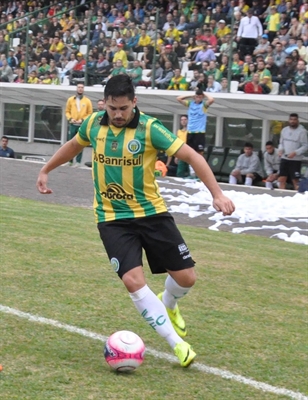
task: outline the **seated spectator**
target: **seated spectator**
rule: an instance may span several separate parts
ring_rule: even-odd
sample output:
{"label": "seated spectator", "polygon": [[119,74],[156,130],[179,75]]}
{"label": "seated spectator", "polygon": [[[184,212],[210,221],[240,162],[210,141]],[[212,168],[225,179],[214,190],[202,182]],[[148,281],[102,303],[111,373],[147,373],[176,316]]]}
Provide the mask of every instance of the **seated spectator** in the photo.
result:
{"label": "seated spectator", "polygon": [[142,67],[140,66],[140,62],[139,60],[135,60],[134,62],[133,60],[133,67],[128,73],[128,75],[132,78],[132,82],[134,86],[137,86],[139,82],[142,78]]}
{"label": "seated spectator", "polygon": [[259,60],[257,66],[257,71],[259,75],[260,81],[260,86],[262,87],[263,93],[264,94],[268,94],[271,92],[272,88],[272,77],[270,71],[265,68],[265,64],[264,60]]}
{"label": "seated spectator", "polygon": [[[156,61],[155,67],[155,71],[154,82],[158,79],[160,79],[162,75],[164,70],[163,69],[160,65],[158,61]],[[150,80],[143,80],[139,81],[137,86],[141,86],[150,87],[152,86],[152,79]],[[146,75],[148,78],[152,78],[153,73],[153,69],[146,74]]]}
{"label": "seated spectator", "polygon": [[143,54],[140,61],[141,61],[140,64],[143,69],[150,69],[152,68],[153,58],[153,50],[152,46],[145,46],[143,49]]}
{"label": "seated spectator", "polygon": [[[307,96],[308,94],[308,73],[306,69],[306,65],[304,61],[303,60],[299,60],[297,64],[297,66],[295,74],[292,78],[291,83],[291,93],[294,95],[303,96]],[[289,94],[288,90],[285,94]]]}
{"label": "seated spectator", "polygon": [[141,35],[139,39],[135,50],[138,52],[142,52],[144,47],[147,46],[148,46],[151,44],[151,40],[150,36],[147,35],[146,29],[141,29]]}
{"label": "seated spectator", "polygon": [[198,83],[197,85],[197,89],[200,89],[205,92],[207,88],[208,82],[208,78],[206,74],[202,72],[200,72],[199,75]]}
{"label": "seated spectator", "polygon": [[213,74],[208,76],[207,86],[205,91],[207,92],[216,93],[221,91],[221,86],[219,82],[215,81]]}
{"label": "seated spectator", "polygon": [[[213,34],[211,28],[207,27],[204,30],[203,37],[204,35],[204,40],[209,44],[214,51],[216,51],[217,43],[217,37],[214,35]],[[235,45],[236,47],[236,44],[237,43],[233,42]]]}
{"label": "seated spectator", "polygon": [[70,56],[70,60],[65,60],[67,61],[63,63],[62,67],[62,71],[60,74],[60,78],[61,82],[63,80],[65,75],[69,75],[70,73],[76,65],[77,63],[78,62],[74,53],[73,52]]}
{"label": "seated spectator", "polygon": [[240,80],[243,75],[242,76],[243,63],[244,65],[243,61],[240,60],[239,53],[235,52],[232,57],[233,59],[231,66],[232,76],[232,80],[240,81]]}
{"label": "seated spectator", "polygon": [[165,63],[165,67],[161,76],[157,79],[155,79],[155,85],[156,85],[158,89],[166,89],[169,85],[172,78],[174,74],[172,67],[172,65],[170,61],[166,61]]}
{"label": "seated spectator", "polygon": [[226,78],[222,78],[221,83],[220,81],[221,86],[221,90],[220,93],[229,93],[228,86],[228,79]]}
{"label": "seated spectator", "polygon": [[33,70],[33,71],[29,73],[27,83],[32,84],[38,84],[39,82],[39,78],[37,76],[37,71]]}
{"label": "seated spectator", "polygon": [[256,65],[254,63],[250,63],[249,66],[248,72],[246,72],[245,71],[243,79],[242,77],[241,80],[238,86],[238,90],[243,91],[245,91],[245,87],[247,83],[252,81],[254,73],[256,73],[257,69]]}
{"label": "seated spectator", "polygon": [[276,42],[274,53],[274,60],[275,64],[279,67],[284,64],[286,56],[286,54],[283,49],[282,45],[279,41],[277,44]]}
{"label": "seated spectator", "polygon": [[[231,35],[229,34],[222,38],[221,43],[222,43],[219,49],[221,56],[224,55],[225,55],[229,56],[230,52],[231,42]],[[234,41],[232,41],[232,52],[236,50],[237,48],[237,43]]]}
{"label": "seated spectator", "polygon": [[207,42],[203,42],[201,51],[199,50],[194,61],[192,61],[193,64],[200,63],[198,62],[208,61],[208,62],[212,61],[216,61],[216,57],[214,52],[212,49],[208,48],[208,46]]}
{"label": "seated spectator", "polygon": [[124,44],[120,43],[119,42],[117,46],[117,50],[114,54],[113,61],[114,64],[117,60],[121,60],[122,62],[123,67],[126,68],[128,67],[128,64],[127,55],[123,48],[124,48]]}
{"label": "seated spectator", "polygon": [[125,74],[126,74],[126,70],[123,65],[122,62],[123,61],[119,59],[112,65],[114,66],[107,78],[102,81],[102,84],[105,85],[110,78],[116,75]]}
{"label": "seated spectator", "polygon": [[14,78],[12,69],[8,64],[7,60],[5,59],[2,60],[2,65],[0,68],[0,82],[12,82]]}
{"label": "seated spectator", "polygon": [[270,57],[267,57],[266,65],[265,68],[269,70],[272,76],[272,81],[274,82],[278,82],[278,78],[279,70],[278,66],[274,63],[274,59],[271,55]]}
{"label": "seated spectator", "polygon": [[167,44],[166,46],[162,46],[161,49],[160,53],[159,62],[163,69],[164,67],[165,69],[167,61],[168,62],[172,62],[171,63],[173,69],[178,68],[179,68],[179,61],[177,55],[173,50],[173,48],[171,44]]}
{"label": "seated spectator", "polygon": [[51,83],[51,79],[49,71],[46,71],[42,77],[40,78],[40,82],[38,83],[43,84],[50,85]]}
{"label": "seated spectator", "polygon": [[21,68],[16,68],[14,72],[18,75],[14,78],[14,83],[25,83],[24,78],[24,70]]}
{"label": "seated spectator", "polygon": [[107,60],[103,53],[100,53],[96,64],[96,68],[94,74],[94,76],[98,76],[98,79],[103,77],[107,77],[109,74],[111,67],[112,69],[112,64]]}
{"label": "seated spectator", "polygon": [[263,92],[263,90],[259,82],[260,78],[258,73],[253,73],[252,79],[251,81],[246,83],[245,85],[244,92],[248,94],[262,94]]}
{"label": "seated spectator", "polygon": [[15,154],[13,150],[9,146],[8,148],[8,144],[9,140],[7,136],[2,136],[1,141],[0,153],[0,157],[13,158],[15,158]]}
{"label": "seated spectator", "polygon": [[308,48],[303,45],[303,40],[302,38],[298,38],[297,41],[298,51],[301,58],[303,60],[307,63],[308,63]]}
{"label": "seated spectator", "polygon": [[222,74],[220,70],[218,69],[215,61],[210,61],[209,64],[209,66],[206,72],[207,77],[208,76],[211,75],[213,76],[215,81],[220,82],[222,77]]}
{"label": "seated spectator", "polygon": [[38,67],[38,76],[39,78],[43,77],[44,74],[50,70],[50,66],[47,62],[47,61],[46,57],[42,57]]}
{"label": "seated spectator", "polygon": [[14,69],[18,66],[19,62],[16,56],[14,55],[15,51],[14,49],[10,49],[8,52],[8,55],[7,60],[8,64],[12,69],[14,72]]}
{"label": "seated spectator", "polygon": [[175,69],[174,72],[174,76],[173,76],[167,89],[170,90],[187,90],[188,86],[188,84],[184,76],[181,75],[181,70],[179,69]]}
{"label": "seated spectator", "polygon": [[56,70],[51,70],[50,73],[50,77],[51,81],[50,84],[53,85],[59,85],[61,84],[60,79],[58,73],[58,71]]}
{"label": "seated spectator", "polygon": [[243,183],[248,186],[252,186],[254,181],[262,180],[263,173],[260,161],[258,155],[253,152],[253,143],[246,142],[244,146],[244,153],[239,156],[237,160],[235,168],[229,176],[229,183],[232,184]]}
{"label": "seated spectator", "polygon": [[292,79],[294,76],[296,67],[294,63],[293,62],[292,56],[288,55],[287,54],[284,64],[280,66],[278,75],[277,80],[279,83],[281,88],[281,92],[283,93],[288,92],[292,81]]}
{"label": "seated spectator", "polygon": [[254,52],[253,50],[253,55],[255,56],[259,54],[264,55],[267,53],[267,49],[269,45],[268,39],[268,35],[267,34],[263,34],[260,40],[258,45],[256,46]]}
{"label": "seated spectator", "polygon": [[274,147],[274,145],[272,141],[267,141],[266,144],[266,150],[263,155],[264,159],[265,181],[266,188],[273,189],[273,183],[278,180],[280,163],[281,159],[278,153],[278,149]]}
{"label": "seated spectator", "polygon": [[49,48],[49,50],[55,60],[58,61],[61,55],[62,50],[64,49],[65,45],[63,42],[59,37],[55,36],[52,41],[52,43]]}
{"label": "seated spectator", "polygon": [[182,47],[180,45],[178,41],[174,41],[172,47],[173,45],[173,51],[176,53],[178,60],[183,61],[184,61],[185,55],[185,49]]}
{"label": "seated spectator", "polygon": [[181,37],[181,33],[177,29],[175,26],[175,23],[172,21],[170,21],[169,26],[165,34],[165,37],[167,41],[169,44],[173,44],[174,40],[179,41]]}
{"label": "seated spectator", "polygon": [[223,19],[222,19],[218,21],[218,28],[216,32],[216,36],[219,40],[220,39],[225,36],[231,33],[231,32],[230,28],[226,25],[226,21]]}
{"label": "seated spectator", "polygon": [[80,53],[77,53],[77,62],[70,72],[70,82],[72,83],[76,83],[77,81],[77,79],[83,79],[84,77],[85,65],[86,63],[82,53],[78,52]]}
{"label": "seated spectator", "polygon": [[199,82],[199,78],[200,74],[199,70],[193,70],[193,77],[189,84],[189,90],[193,90],[195,91],[197,87],[197,85]]}

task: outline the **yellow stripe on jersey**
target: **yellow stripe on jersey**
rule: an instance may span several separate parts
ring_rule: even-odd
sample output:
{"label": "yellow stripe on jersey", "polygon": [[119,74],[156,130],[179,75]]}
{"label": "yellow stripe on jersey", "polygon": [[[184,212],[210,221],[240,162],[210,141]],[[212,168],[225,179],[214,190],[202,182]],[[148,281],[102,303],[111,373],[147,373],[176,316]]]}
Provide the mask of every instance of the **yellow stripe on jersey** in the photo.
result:
{"label": "yellow stripe on jersey", "polygon": [[[135,188],[134,179],[134,168],[123,168],[122,177],[122,186],[125,192],[128,193],[134,193]],[[130,141],[135,139],[135,137],[136,129],[128,128],[126,128],[125,132],[125,136],[123,144],[123,154],[125,154],[127,148]],[[126,199],[126,202],[129,207],[133,212],[135,217],[136,207],[137,203],[136,202],[135,197],[131,199]],[[138,207],[137,212],[138,210],[138,217],[144,217],[145,213]]]}
{"label": "yellow stripe on jersey", "polygon": [[151,138],[151,126],[154,121],[153,119],[148,119],[146,126],[146,144],[147,148],[145,149],[146,153],[151,151],[151,157],[147,157],[144,161],[144,189],[145,197],[148,201],[152,203],[152,204],[155,209],[156,213],[159,213],[167,211],[167,207],[165,205],[164,199],[160,195],[159,187],[155,179],[153,181],[153,177],[155,168],[155,164],[157,157],[157,150],[153,148]]}

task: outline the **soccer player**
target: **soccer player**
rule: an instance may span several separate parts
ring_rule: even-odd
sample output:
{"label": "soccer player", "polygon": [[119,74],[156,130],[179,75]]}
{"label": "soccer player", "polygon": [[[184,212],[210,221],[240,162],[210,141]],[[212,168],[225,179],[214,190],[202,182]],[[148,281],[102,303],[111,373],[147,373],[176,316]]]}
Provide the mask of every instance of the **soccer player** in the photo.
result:
{"label": "soccer player", "polygon": [[[214,101],[213,97],[208,93],[204,93],[201,89],[197,89],[194,95],[182,96],[177,97],[177,99],[180,103],[188,108],[187,144],[197,152],[202,155],[204,151],[205,147],[205,139],[207,119],[207,112],[208,108]],[[192,166],[189,167],[191,176],[195,176],[195,172]]]}
{"label": "soccer player", "polygon": [[[167,155],[174,155],[192,165],[213,196],[213,207],[225,215],[230,215],[235,210],[231,200],[224,196],[204,158],[198,154],[175,135],[166,129],[158,120],[139,111],[131,78],[126,75],[117,75],[109,80],[104,91],[105,111],[94,113],[83,122],[76,136],[62,146],[40,171],[36,185],[41,194],[53,193],[51,189],[47,187],[48,175],[52,170],[71,159],[90,143],[93,147],[92,167],[94,184],[94,210],[99,232],[109,258],[112,267],[124,284],[136,308],[149,325],[161,336],[166,339],[183,367],[189,366],[197,355],[188,343],[183,340],[187,333],[186,326],[178,308],[177,301],[184,297],[195,283],[196,278],[193,259],[185,242],[175,224],[172,216],[168,213],[154,176],[155,163],[158,150],[166,151]],[[144,249],[152,274],[167,273],[164,292],[156,296],[147,285],[143,274],[142,249]]]}

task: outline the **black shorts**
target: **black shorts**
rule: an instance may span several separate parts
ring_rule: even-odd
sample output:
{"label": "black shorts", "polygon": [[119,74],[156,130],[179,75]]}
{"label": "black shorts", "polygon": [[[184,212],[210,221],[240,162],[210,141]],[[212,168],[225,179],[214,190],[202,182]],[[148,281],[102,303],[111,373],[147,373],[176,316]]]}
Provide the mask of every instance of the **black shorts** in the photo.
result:
{"label": "black shorts", "polygon": [[187,144],[196,151],[199,152],[203,152],[205,148],[205,132],[203,133],[199,132],[201,133],[188,133],[187,136]]}
{"label": "black shorts", "polygon": [[280,164],[280,169],[279,176],[283,176],[288,178],[292,180],[294,179],[298,179],[300,178],[301,166],[301,161],[297,160],[286,159],[282,158]]}
{"label": "black shorts", "polygon": [[132,219],[124,219],[99,223],[98,228],[100,235],[114,271],[115,271],[121,279],[125,273],[138,266],[143,265],[142,258],[142,249],[144,249],[152,274],[158,274],[167,272],[167,270],[176,271],[193,267],[195,263],[191,257],[189,250],[184,241],[181,234],[175,224],[173,217],[167,212],[155,215],[147,217]]}

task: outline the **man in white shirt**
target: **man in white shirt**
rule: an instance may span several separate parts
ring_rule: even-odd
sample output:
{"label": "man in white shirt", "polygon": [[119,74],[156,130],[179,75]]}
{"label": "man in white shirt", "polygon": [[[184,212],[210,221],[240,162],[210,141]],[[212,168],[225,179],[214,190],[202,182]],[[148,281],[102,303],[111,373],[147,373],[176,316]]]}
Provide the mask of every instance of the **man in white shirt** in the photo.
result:
{"label": "man in white shirt", "polygon": [[241,19],[238,31],[237,38],[239,42],[239,48],[241,56],[243,57],[247,54],[253,54],[253,52],[258,43],[258,38],[262,37],[263,31],[262,25],[258,17],[253,15],[253,9],[248,9],[247,16]]}

